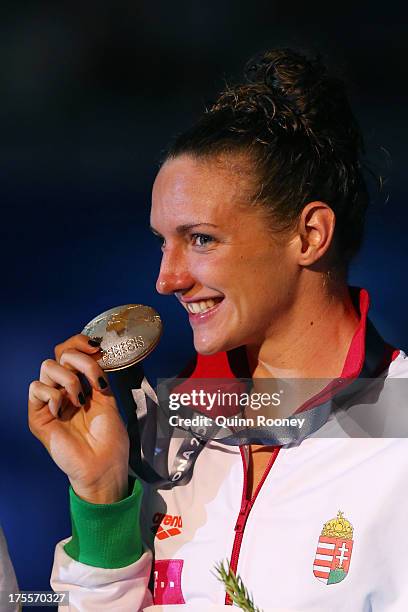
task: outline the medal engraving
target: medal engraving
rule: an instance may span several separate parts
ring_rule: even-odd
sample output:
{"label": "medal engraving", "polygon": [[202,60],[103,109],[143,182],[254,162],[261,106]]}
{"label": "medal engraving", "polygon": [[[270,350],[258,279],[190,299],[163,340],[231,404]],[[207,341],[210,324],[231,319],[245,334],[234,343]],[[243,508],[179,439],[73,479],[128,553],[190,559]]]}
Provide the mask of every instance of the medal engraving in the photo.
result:
{"label": "medal engraving", "polygon": [[144,359],[156,347],[162,332],[162,323],[159,315],[152,307],[136,304],[130,304],[113,308],[97,316],[85,326],[82,333],[100,342],[102,355],[98,363],[105,371],[114,371],[129,367]]}

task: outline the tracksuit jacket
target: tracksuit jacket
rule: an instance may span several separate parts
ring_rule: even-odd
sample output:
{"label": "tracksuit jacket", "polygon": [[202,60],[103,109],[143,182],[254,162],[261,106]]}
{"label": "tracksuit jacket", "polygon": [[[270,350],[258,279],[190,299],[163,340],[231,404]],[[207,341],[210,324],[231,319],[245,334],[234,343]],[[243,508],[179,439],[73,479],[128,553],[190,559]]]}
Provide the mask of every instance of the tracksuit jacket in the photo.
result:
{"label": "tracksuit jacket", "polygon": [[[197,459],[191,481],[176,487],[148,485],[136,477],[129,496],[117,503],[101,505],[87,503],[70,490],[72,536],[57,543],[51,579],[52,589],[70,591],[70,610],[77,611],[206,611],[227,610],[232,603],[214,572],[216,563],[228,560],[253,596],[256,605],[265,612],[402,612],[408,609],[408,489],[408,441],[402,437],[373,437],[365,431],[358,410],[351,419],[346,410],[332,414],[321,428],[299,443],[275,447],[265,472],[252,498],[247,497],[248,446],[226,446],[214,440],[207,443]],[[364,368],[369,297],[365,289],[359,292],[360,323],[351,343],[341,376],[342,380],[355,380]],[[192,378],[235,377],[229,352],[210,356],[198,356]],[[380,378],[385,383],[408,377],[408,357],[402,352],[385,344]],[[154,401],[154,393],[145,380],[141,389],[133,395],[139,403]],[[358,402],[364,408],[374,404],[367,391]],[[168,456],[171,462],[176,449],[175,442]],[[380,429],[386,436],[387,428],[382,420]],[[373,412],[376,422],[383,416]]]}

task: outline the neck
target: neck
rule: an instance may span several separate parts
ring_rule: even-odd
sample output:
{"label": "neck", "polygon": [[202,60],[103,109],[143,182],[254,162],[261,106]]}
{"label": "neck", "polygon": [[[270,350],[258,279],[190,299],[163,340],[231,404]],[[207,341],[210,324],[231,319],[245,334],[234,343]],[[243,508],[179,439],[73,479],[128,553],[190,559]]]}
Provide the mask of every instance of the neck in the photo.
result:
{"label": "neck", "polygon": [[348,289],[345,284],[329,291],[322,292],[321,285],[313,290],[302,288],[294,305],[278,324],[271,324],[261,342],[246,345],[248,361],[252,378],[334,378],[340,376],[352,338],[359,322],[359,318],[352,303]]}

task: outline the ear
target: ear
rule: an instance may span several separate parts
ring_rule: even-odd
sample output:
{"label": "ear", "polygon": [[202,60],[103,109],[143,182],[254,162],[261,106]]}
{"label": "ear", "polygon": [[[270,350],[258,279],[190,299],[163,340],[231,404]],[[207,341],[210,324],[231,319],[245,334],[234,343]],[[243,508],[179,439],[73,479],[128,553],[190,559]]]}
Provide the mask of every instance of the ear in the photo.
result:
{"label": "ear", "polygon": [[298,254],[298,264],[304,266],[309,266],[315,263],[323,257],[327,252],[333,241],[334,232],[336,219],[333,210],[326,203],[318,201],[308,203],[303,209],[298,224],[299,249]]}

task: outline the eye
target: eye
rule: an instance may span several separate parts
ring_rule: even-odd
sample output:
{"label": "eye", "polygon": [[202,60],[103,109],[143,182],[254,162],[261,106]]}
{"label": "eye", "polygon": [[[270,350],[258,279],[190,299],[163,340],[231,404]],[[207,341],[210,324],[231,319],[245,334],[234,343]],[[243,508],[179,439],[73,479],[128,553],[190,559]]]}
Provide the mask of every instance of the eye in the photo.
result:
{"label": "eye", "polygon": [[165,245],[165,241],[164,237],[158,234],[154,233],[153,235],[155,239],[156,239],[162,249]]}
{"label": "eye", "polygon": [[193,246],[199,247],[203,247],[207,246],[211,243],[214,242],[214,238],[211,236],[205,234],[195,233],[191,235],[191,239],[193,244]]}

